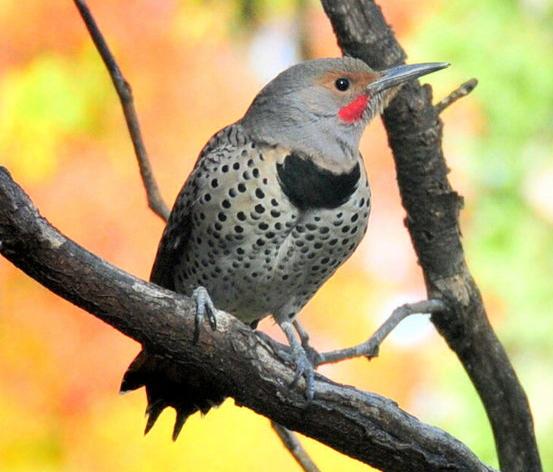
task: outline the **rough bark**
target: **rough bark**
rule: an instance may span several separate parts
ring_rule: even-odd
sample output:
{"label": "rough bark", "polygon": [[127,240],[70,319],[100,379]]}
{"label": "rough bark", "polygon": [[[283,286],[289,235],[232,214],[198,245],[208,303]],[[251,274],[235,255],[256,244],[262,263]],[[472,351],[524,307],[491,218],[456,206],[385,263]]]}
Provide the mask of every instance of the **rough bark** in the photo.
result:
{"label": "rough bark", "polygon": [[[461,239],[458,216],[463,203],[461,197],[452,189],[447,177],[448,171],[441,147],[442,123],[432,102],[431,88],[412,82],[405,86],[384,113],[384,122],[394,157],[403,206],[407,212],[406,223],[424,275],[429,298],[442,299],[450,309],[443,315],[433,316],[432,321],[465,368],[484,405],[493,430],[501,469],[505,471],[540,471],[541,467],[528,400],[505,351],[489,323],[480,293],[466,265]],[[371,0],[322,0],[323,6],[331,21],[340,46],[345,54],[360,58],[376,69],[382,69],[404,62],[406,55],[387,24],[378,6]],[[441,61],[448,58],[433,58]]]}
{"label": "rough bark", "polygon": [[49,289],[148,347],[150,351],[176,366],[185,365],[187,372],[218,385],[241,406],[245,406],[287,427],[312,437],[352,457],[386,471],[487,471],[492,470],[480,462],[468,448],[444,431],[427,425],[402,410],[391,400],[347,386],[338,385],[319,375],[315,383],[315,400],[306,407],[303,395],[303,382],[296,389],[288,389],[294,375],[293,369],[282,364],[275,355],[274,343],[267,343],[248,327],[232,316],[221,312],[218,317],[218,330],[203,329],[197,344],[192,343],[194,328],[194,308],[190,299],[141,280],[109,264],[65,237],[40,216],[27,195],[15,183],[5,169],[0,168],[0,253],[15,265]]}

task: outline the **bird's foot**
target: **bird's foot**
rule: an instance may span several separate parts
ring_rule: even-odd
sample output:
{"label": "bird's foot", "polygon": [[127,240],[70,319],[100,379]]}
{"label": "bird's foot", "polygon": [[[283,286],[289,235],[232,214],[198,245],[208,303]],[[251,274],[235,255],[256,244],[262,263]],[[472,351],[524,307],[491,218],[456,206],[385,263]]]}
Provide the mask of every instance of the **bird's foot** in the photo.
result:
{"label": "bird's foot", "polygon": [[291,360],[295,366],[295,370],[294,377],[289,388],[293,388],[298,384],[299,380],[303,377],[305,381],[305,396],[308,405],[313,400],[314,396],[314,368],[312,362],[310,361],[307,353],[296,337],[292,323],[288,321],[279,322],[279,325],[287,337],[291,350]]}
{"label": "bird's foot", "polygon": [[300,345],[298,350],[292,349],[292,358],[295,365],[295,371],[294,378],[290,385],[290,388],[294,388],[298,383],[301,377],[303,377],[305,381],[305,397],[308,404],[314,399],[314,369],[313,365],[309,359],[307,353]]}
{"label": "bird's foot", "polygon": [[217,310],[214,305],[206,288],[202,286],[198,286],[192,293],[192,297],[195,303],[196,308],[195,321],[195,329],[193,342],[197,343],[199,339],[200,327],[207,314],[208,323],[214,332],[217,328],[217,322],[216,320]]}

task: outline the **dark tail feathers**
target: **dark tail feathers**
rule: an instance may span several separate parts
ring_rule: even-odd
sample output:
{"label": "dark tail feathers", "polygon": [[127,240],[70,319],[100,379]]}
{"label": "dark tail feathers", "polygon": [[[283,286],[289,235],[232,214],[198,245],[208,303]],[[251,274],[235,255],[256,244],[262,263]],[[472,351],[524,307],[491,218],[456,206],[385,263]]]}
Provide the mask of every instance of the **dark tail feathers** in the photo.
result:
{"label": "dark tail feathers", "polygon": [[120,389],[121,394],[145,386],[148,404],[146,410],[148,418],[145,430],[145,435],[149,432],[163,410],[168,407],[173,407],[176,411],[176,419],[172,439],[176,440],[187,418],[195,412],[200,411],[205,415],[212,407],[220,405],[224,401],[224,397],[216,388],[208,385],[192,372],[187,372],[181,367],[167,360],[146,352],[142,350],[132,362],[124,375]]}

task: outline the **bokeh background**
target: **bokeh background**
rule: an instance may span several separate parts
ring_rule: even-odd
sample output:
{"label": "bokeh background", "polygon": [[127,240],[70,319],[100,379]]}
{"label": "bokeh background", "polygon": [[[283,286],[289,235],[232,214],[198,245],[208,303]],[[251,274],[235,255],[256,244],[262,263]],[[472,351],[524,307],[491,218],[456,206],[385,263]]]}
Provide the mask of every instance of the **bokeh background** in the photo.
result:
{"label": "bokeh background", "polygon": [[[476,91],[444,112],[444,144],[454,187],[466,197],[462,223],[467,260],[481,288],[492,321],[506,347],[529,396],[546,470],[553,469],[553,98],[553,2],[549,0],[385,0],[382,7],[412,61],[450,61],[453,67],[429,77],[438,100],[473,75],[481,81]],[[5,261],[0,259],[0,469],[10,471],[297,470],[265,419],[229,401],[205,417],[192,417],[175,444],[170,441],[173,412],[166,412],[148,437],[143,437],[145,399],[142,391],[120,397],[117,393],[121,375],[140,346],[87,314],[56,297]],[[147,278],[163,225],[148,209],[117,97],[71,0],[0,0],[0,159],[52,223],[83,246],[129,272]],[[90,0],[90,5],[133,88],[145,138],[163,195],[171,204],[204,142],[218,129],[239,118],[262,85],[283,68],[303,58],[340,55],[331,28],[316,0],[137,0],[133,2]],[[362,148],[375,196],[369,233],[356,253],[311,301],[301,318],[318,349],[343,347],[364,340],[398,304],[424,298],[424,285],[406,233],[390,154],[379,119],[365,133]],[[321,369],[333,379],[394,398],[402,408],[464,440],[483,460],[496,465],[493,441],[482,406],[458,362],[423,315],[404,322],[381,349],[381,357],[373,361],[359,360]],[[367,467],[307,438],[304,445],[323,470],[364,471]],[[262,329],[279,336],[271,322],[263,322]]]}

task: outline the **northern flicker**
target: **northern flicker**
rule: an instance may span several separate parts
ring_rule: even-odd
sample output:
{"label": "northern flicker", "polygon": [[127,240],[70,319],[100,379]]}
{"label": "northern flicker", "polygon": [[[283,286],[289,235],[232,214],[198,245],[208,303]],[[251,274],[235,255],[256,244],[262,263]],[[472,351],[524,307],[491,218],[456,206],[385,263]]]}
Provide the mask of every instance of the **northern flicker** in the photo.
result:
{"label": "northern flicker", "polygon": [[[203,148],[192,172],[178,195],[159,245],[150,280],[163,287],[194,297],[197,309],[197,335],[205,314],[212,328],[216,328],[216,308],[225,310],[254,328],[260,319],[271,315],[287,336],[296,367],[296,380],[303,375],[306,381],[306,397],[313,396],[313,368],[294,330],[293,320],[318,289],[355,250],[367,229],[371,197],[365,169],[358,147],[363,130],[369,121],[383,110],[403,82],[446,67],[445,63],[403,65],[377,72],[357,58],[309,60],[285,70],[260,91],[242,119],[216,133]],[[183,373],[143,350],[127,370],[120,390],[125,391],[145,386],[148,400],[148,431],[164,408],[172,405],[177,411],[174,438],[178,434],[186,418],[196,411],[206,412],[225,398],[215,385],[207,385],[191,372]]]}

